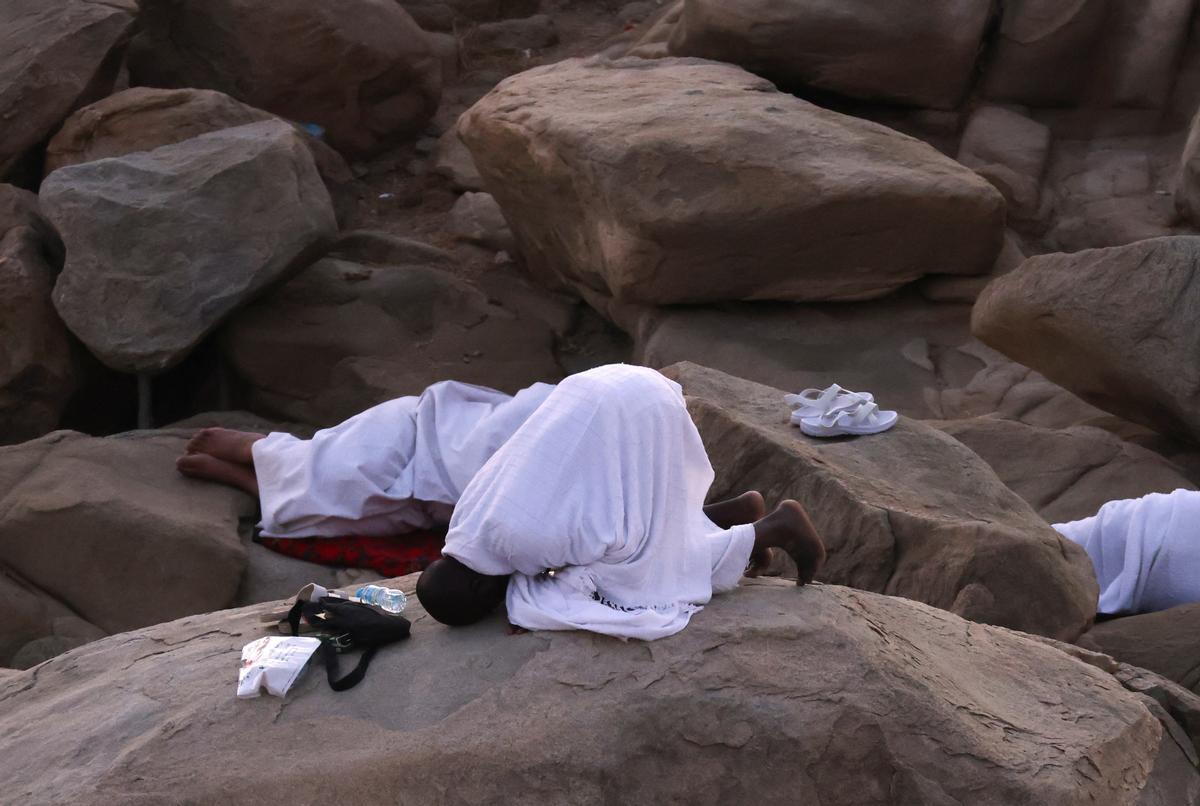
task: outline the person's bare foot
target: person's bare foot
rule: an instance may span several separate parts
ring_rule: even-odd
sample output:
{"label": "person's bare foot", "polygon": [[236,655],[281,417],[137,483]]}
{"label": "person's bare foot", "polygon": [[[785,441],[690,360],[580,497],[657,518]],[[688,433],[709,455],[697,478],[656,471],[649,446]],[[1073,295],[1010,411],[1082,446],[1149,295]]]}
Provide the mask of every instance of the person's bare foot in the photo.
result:
{"label": "person's bare foot", "polygon": [[187,444],[186,449],[187,454],[202,454],[236,464],[249,465],[253,464],[252,446],[257,441],[266,437],[263,434],[239,431],[217,427],[210,427],[197,432]]}
{"label": "person's bare foot", "polygon": [[762,495],[757,491],[749,491],[737,497],[705,506],[704,511],[706,516],[722,529],[727,529],[737,525],[753,523],[763,518],[766,514],[766,506]]}
{"label": "person's bare foot", "polygon": [[755,544],[751,556],[751,576],[769,562],[769,548],[783,549],[795,562],[798,570],[797,585],[803,585],[811,582],[822,566],[826,558],[826,551],[822,541],[803,507],[795,500],[786,500],[779,505],[774,512],[755,523]]}
{"label": "person's bare foot", "polygon": [[259,493],[256,475],[251,468],[220,459],[204,453],[185,454],[177,460],[177,468],[181,474],[193,478],[211,481],[233,487],[257,497]]}

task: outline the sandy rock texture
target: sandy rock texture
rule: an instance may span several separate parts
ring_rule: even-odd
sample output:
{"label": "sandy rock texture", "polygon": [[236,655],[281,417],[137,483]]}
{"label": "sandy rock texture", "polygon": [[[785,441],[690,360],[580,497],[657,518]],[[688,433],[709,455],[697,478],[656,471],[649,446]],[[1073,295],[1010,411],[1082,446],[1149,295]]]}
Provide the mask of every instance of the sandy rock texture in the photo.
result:
{"label": "sandy rock texture", "polygon": [[134,0],[6,0],[0,8],[0,121],[0,179],[4,178],[21,158],[44,142],[74,109],[108,94],[112,89],[128,42],[133,33],[138,8]]}
{"label": "sandy rock texture", "polygon": [[[715,600],[681,634],[649,645],[575,633],[507,635],[499,618],[457,631],[433,624],[413,602],[413,638],[379,653],[364,683],[349,693],[331,693],[320,673],[308,672],[283,702],[271,697],[239,702],[232,696],[240,646],[264,633],[255,607],[195,617],[102,640],[25,672],[0,677],[0,750],[10,762],[0,767],[0,787],[29,801],[149,803],[159,799],[256,803],[287,786],[297,804],[386,795],[399,803],[467,803],[519,794],[524,803],[599,803],[609,799],[726,803],[752,791],[762,803],[883,804],[1158,804],[1168,781],[1179,792],[1196,783],[1169,717],[1153,714],[1147,699],[1126,689],[1115,675],[1009,631],[978,625],[917,603],[831,586],[804,587],[759,580]],[[296,737],[317,734],[322,742],[297,742]]]}
{"label": "sandy rock texture", "polygon": [[214,132],[150,151],[69,166],[47,177],[40,194],[45,211],[64,238],[68,259],[54,290],[54,303],[69,328],[109,367],[128,372],[157,372],[178,363],[210,332],[240,305],[297,267],[297,261],[334,234],[336,227],[331,201],[305,144],[286,122],[266,121]]}
{"label": "sandy rock texture", "polygon": [[347,0],[333,5],[320,0],[142,0],[139,32],[130,49],[130,71],[137,84],[170,88],[190,87],[219,90],[251,105],[301,123],[315,123],[323,127],[331,145],[352,155],[378,151],[394,140],[420,132],[435,111],[441,94],[441,62],[421,29],[395,0]]}
{"label": "sandy rock texture", "polygon": [[963,97],[971,83],[992,5],[986,0],[897,0],[883,4],[866,0],[823,0],[814,3],[797,0],[683,0],[682,12],[669,40],[669,53],[679,56],[694,56],[733,63],[785,85],[810,87],[856,98],[939,108],[954,108]]}
{"label": "sandy rock texture", "polygon": [[1200,440],[1200,335],[1195,326],[1195,314],[1200,308],[1199,268],[1200,237],[1180,236],[1147,240],[1125,246],[1032,257],[1016,271],[993,282],[981,296],[973,312],[973,330],[980,339],[1102,409],[1166,433],[1194,441]]}
{"label": "sandy rock texture", "polygon": [[32,439],[53,429],[57,424],[69,397],[76,387],[77,377],[68,333],[51,301],[51,294],[62,258],[62,246],[56,233],[40,213],[37,196],[9,185],[0,184],[0,445]]}
{"label": "sandy rock texture", "polygon": [[504,211],[531,272],[546,282],[564,282],[628,302],[659,304],[744,300],[853,300],[880,296],[928,273],[979,274],[989,271],[1002,244],[1004,199],[987,182],[925,144],[881,126],[825,110],[775,90],[771,84],[735,67],[702,60],[569,60],[522,73],[503,82],[459,119],[459,129],[488,187]]}
{"label": "sandy rock texture", "polygon": [[883,437],[822,441],[804,436],[787,422],[784,392],[686,362],[664,370],[681,385],[717,475],[710,495],[714,500],[749,489],[759,489],[769,501],[795,497],[807,507],[830,552],[820,580],[922,601],[974,620],[1067,640],[1075,639],[1094,615],[1098,591],[1090,560],[1081,548],[1063,539],[998,478],[981,458],[957,441],[920,422],[904,418]]}

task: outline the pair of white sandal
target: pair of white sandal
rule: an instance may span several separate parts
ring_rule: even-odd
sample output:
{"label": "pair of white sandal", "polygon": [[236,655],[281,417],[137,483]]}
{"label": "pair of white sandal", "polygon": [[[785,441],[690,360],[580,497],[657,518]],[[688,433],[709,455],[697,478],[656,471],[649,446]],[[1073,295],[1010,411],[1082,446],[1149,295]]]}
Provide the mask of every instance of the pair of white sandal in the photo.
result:
{"label": "pair of white sandal", "polygon": [[823,390],[814,388],[806,389],[798,394],[787,395],[783,398],[793,409],[790,418],[791,423],[798,426],[804,434],[815,437],[831,437],[849,435],[866,435],[880,433],[893,427],[898,420],[898,412],[879,409],[871,394],[854,392],[834,384]]}

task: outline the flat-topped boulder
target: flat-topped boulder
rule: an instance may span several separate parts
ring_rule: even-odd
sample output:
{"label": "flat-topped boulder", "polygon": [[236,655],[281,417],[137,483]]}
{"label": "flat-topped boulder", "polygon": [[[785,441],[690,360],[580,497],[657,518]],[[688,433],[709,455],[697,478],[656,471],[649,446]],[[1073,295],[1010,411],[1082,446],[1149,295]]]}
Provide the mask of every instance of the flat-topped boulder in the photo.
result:
{"label": "flat-topped boulder", "polygon": [[[98,641],[25,672],[0,676],[0,790],[16,797],[78,804],[164,801],[258,803],[286,789],[295,803],[394,801],[400,803],[597,803],[606,801],[867,804],[1103,804],[1175,803],[1197,784],[1171,720],[1108,673],[1014,632],[975,624],[915,602],[837,587],[761,580],[716,598],[680,634],[647,645],[575,632],[508,635],[499,616],[459,630],[436,625],[411,599],[412,638],[378,653],[362,685],[342,694],[330,691],[319,666],[300,679],[286,698],[234,699],[240,647],[267,633],[257,616],[263,606],[194,617]],[[411,592],[415,576],[394,583]]]}
{"label": "flat-topped boulder", "polygon": [[337,227],[331,201],[304,141],[287,122],[271,120],[216,131],[155,149],[63,167],[48,176],[41,189],[43,209],[62,235],[67,251],[66,264],[54,289],[54,304],[69,327],[106,366],[126,372],[157,372],[175,365],[240,305],[302,266],[308,252],[332,237]]}
{"label": "flat-topped boulder", "polygon": [[683,0],[682,13],[671,34],[668,51],[673,55],[700,57],[734,63],[786,85],[808,87],[862,99],[948,109],[955,107],[970,86],[992,8],[989,0],[892,0],[883,4],[872,0],[842,0],[838,2],[808,2],[804,0]]}
{"label": "flat-topped boulder", "polygon": [[1019,269],[992,282],[980,297],[974,309],[972,327],[978,339],[1038,372],[1099,408],[1167,434],[1200,442],[1200,331],[1196,326],[1196,312],[1200,310],[1200,236],[1178,236],[1149,239],[1124,246],[1031,257]]}
{"label": "flat-topped boulder", "polygon": [[981,274],[991,270],[1003,237],[1004,199],[985,180],[926,144],[877,124],[829,111],[776,90],[772,84],[734,66],[692,59],[571,60],[517,74],[499,85],[460,118],[458,126],[486,185],[502,208],[530,270],[546,283],[572,285],[628,302],[663,304],[740,300],[854,300],[881,296],[928,273]]}
{"label": "flat-topped boulder", "polygon": [[663,371],[683,386],[688,405],[717,474],[710,496],[715,499],[752,489],[760,490],[769,502],[793,497],[806,506],[830,553],[820,580],[918,600],[974,620],[1072,641],[1095,615],[1098,589],[1091,563],[1083,549],[1065,540],[1000,480],[981,458],[956,440],[920,422],[902,417],[896,426],[883,434],[860,438],[824,440],[807,437],[789,423],[783,391],[685,362]]}

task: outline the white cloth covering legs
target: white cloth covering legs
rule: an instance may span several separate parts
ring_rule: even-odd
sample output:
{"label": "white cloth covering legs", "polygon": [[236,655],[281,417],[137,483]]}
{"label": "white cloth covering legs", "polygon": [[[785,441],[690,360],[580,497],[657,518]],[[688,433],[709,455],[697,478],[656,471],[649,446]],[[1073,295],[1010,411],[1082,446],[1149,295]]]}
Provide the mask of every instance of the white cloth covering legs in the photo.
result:
{"label": "white cloth covering legs", "polygon": [[1180,604],[1200,602],[1200,492],[1179,489],[1169,494],[1153,494],[1137,499],[1112,501],[1104,505],[1095,516],[1053,526],[1062,534],[1085,549],[1093,562],[1100,589],[1098,612],[1109,614],[1160,611]]}
{"label": "white cloth covering legs", "polygon": [[[506,597],[510,622],[529,629],[582,629],[627,638],[654,639],[677,633],[714,592],[734,587],[748,561],[755,538],[752,524],[721,531],[703,513],[704,498],[714,476],[699,436],[687,412],[679,386],[651,369],[614,364],[567,378],[486,465],[466,489],[452,520],[444,552],[484,575],[512,574]],[[559,568],[552,577],[541,572]]]}
{"label": "white cloth covering legs", "polygon": [[473,476],[555,388],[549,384],[535,384],[513,397],[491,389],[454,382],[443,382],[430,387],[421,395],[399,398],[373,407],[335,427],[319,431],[310,441],[275,432],[253,444],[253,457],[259,485],[263,536],[278,538],[345,535],[382,536],[400,534],[446,522],[451,509]]}

